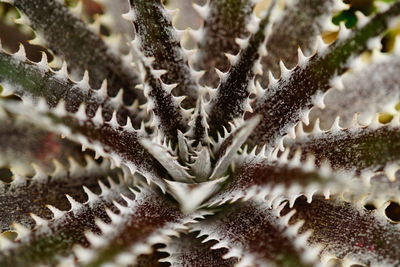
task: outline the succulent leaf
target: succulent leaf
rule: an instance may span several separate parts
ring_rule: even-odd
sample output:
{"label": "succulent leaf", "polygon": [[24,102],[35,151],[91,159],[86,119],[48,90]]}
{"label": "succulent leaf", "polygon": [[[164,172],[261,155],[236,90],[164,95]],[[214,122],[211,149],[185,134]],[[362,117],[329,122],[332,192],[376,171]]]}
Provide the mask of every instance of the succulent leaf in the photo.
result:
{"label": "succulent leaf", "polygon": [[322,253],[326,260],[333,258],[345,259],[350,264],[382,265],[393,266],[399,262],[399,226],[391,224],[383,217],[376,212],[367,210],[339,200],[327,200],[320,198],[315,198],[312,203],[308,203],[303,199],[299,199],[295,204],[296,213],[292,217],[293,221],[303,220],[304,224],[300,230],[302,232],[312,229],[313,233],[309,239],[309,243],[314,244],[319,244],[323,247]]}
{"label": "succulent leaf", "polygon": [[[188,64],[188,58],[184,51],[181,47],[177,32],[172,25],[170,17],[170,11],[164,8],[160,0],[153,0],[149,1],[143,0],[130,0],[131,9],[125,18],[133,20],[137,35],[135,38],[134,45],[138,45],[142,50],[145,56],[155,58],[151,65],[157,70],[164,70],[167,72],[162,75],[162,81],[167,84],[178,84],[173,90],[177,96],[186,96],[188,104],[192,106],[196,102],[198,91],[198,86],[196,82],[192,77],[190,68]],[[163,24],[163,28],[158,26]]]}
{"label": "succulent leaf", "polygon": [[[70,66],[76,71],[82,75],[85,70],[87,70],[91,78],[90,82],[93,87],[99,87],[104,79],[107,79],[110,86],[110,96],[114,96],[119,92],[120,88],[124,88],[125,97],[126,103],[130,104],[134,99],[138,99],[140,92],[135,90],[135,86],[139,82],[137,76],[129,69],[124,65],[122,60],[109,49],[102,39],[88,28],[83,21],[71,14],[67,7],[58,1],[54,0],[49,1],[45,0],[18,0],[12,2],[27,18],[31,27],[38,32],[54,52],[63,56]],[[74,33],[79,31],[79,35]]]}
{"label": "succulent leaf", "polygon": [[195,67],[200,70],[209,70],[202,79],[204,83],[210,86],[218,86],[219,77],[213,69],[214,67],[223,72],[229,71],[230,64],[225,55],[226,53],[234,55],[238,53],[240,48],[236,43],[236,38],[246,40],[247,36],[250,34],[246,28],[251,19],[254,15],[253,10],[256,2],[252,0],[225,0],[223,1],[209,1],[209,3],[203,6],[196,6],[199,14],[205,19],[203,27],[192,31],[191,34],[198,43],[198,51],[195,56],[194,63]]}
{"label": "succulent leaf", "polygon": [[33,266],[39,264],[54,264],[60,260],[60,257],[67,257],[71,252],[74,245],[79,244],[83,246],[88,246],[88,241],[85,236],[85,232],[89,229],[98,233],[102,229],[96,222],[101,219],[109,223],[110,219],[105,209],[107,208],[117,213],[117,209],[112,201],[124,201],[119,194],[121,193],[130,194],[125,184],[112,184],[110,188],[100,183],[101,190],[101,194],[97,195],[86,190],[88,200],[84,203],[78,202],[69,196],[67,197],[71,207],[69,211],[62,211],[53,206],[47,206],[53,214],[53,219],[47,220],[36,216],[35,219],[37,226],[31,230],[24,228],[18,224],[13,226],[19,234],[17,240],[7,246],[3,247],[0,253],[0,262],[2,266]]}
{"label": "succulent leaf", "polygon": [[288,159],[288,153],[282,154],[279,158],[273,159],[266,158],[262,152],[256,155],[254,153],[241,155],[235,162],[235,173],[230,177],[229,181],[221,191],[207,202],[207,204],[213,206],[236,201],[240,199],[250,199],[260,194],[266,196],[270,199],[269,206],[273,201],[282,197],[289,200],[291,206],[300,195],[305,195],[310,203],[314,194],[325,194],[328,198],[331,193],[337,194],[354,185],[350,182],[351,174],[346,174],[335,173],[328,164],[319,167],[315,164],[313,156],[308,156],[306,160],[302,160],[300,151],[296,151],[295,155]]}
{"label": "succulent leaf", "polygon": [[42,60],[38,63],[30,62],[25,58],[22,45],[21,50],[14,54],[10,55],[3,51],[0,54],[0,81],[2,85],[1,95],[6,96],[14,94],[26,99],[33,99],[30,101],[36,101],[40,97],[44,98],[49,106],[54,107],[62,100],[65,104],[66,111],[76,112],[82,103],[86,105],[89,117],[94,117],[97,110],[101,107],[101,114],[107,121],[111,120],[114,111],[117,111],[117,119],[119,123],[124,124],[127,122],[127,116],[138,126],[140,119],[140,114],[134,106],[130,109],[122,104],[122,90],[118,97],[110,98],[108,94],[107,82],[103,82],[102,86],[97,90],[93,90],[89,85],[89,77],[85,75],[81,81],[77,82],[72,81],[68,76],[66,65],[61,69],[57,71],[53,71],[48,65],[46,55],[43,53]]}
{"label": "succulent leaf", "polygon": [[140,143],[137,131],[128,123],[125,127],[118,124],[115,119],[105,123],[100,114],[100,120],[95,120],[87,116],[84,105],[81,105],[76,113],[71,113],[61,109],[61,112],[57,112],[57,108],[50,109],[46,106],[38,105],[32,105],[28,108],[17,103],[2,102],[6,109],[14,113],[21,114],[41,125],[77,141],[86,147],[90,147],[99,155],[112,158],[115,165],[119,166],[122,164],[129,168],[132,174],[137,171],[143,175],[148,182],[152,181],[162,188],[165,188],[163,180],[162,169],[161,165],[146,151]]}
{"label": "succulent leaf", "polygon": [[169,236],[178,234],[178,230],[186,228],[185,224],[193,221],[193,219],[208,213],[201,213],[193,215],[185,215],[181,213],[179,207],[176,202],[170,200],[165,196],[153,191],[145,189],[140,189],[141,191],[135,194],[135,199],[128,202],[128,206],[119,206],[120,214],[112,216],[112,223],[109,225],[111,229],[117,229],[117,231],[112,230],[100,236],[101,241],[91,244],[91,251],[87,251],[80,257],[80,261],[87,266],[101,266],[109,262],[115,262],[122,265],[126,265],[134,261],[138,255],[151,253],[151,245],[158,243],[163,243],[167,241]]}
{"label": "succulent leaf", "polygon": [[[399,117],[394,117],[390,124],[380,124],[376,117],[373,123],[368,126],[361,126],[357,124],[349,128],[343,129],[338,126],[338,121],[335,122],[330,130],[323,131],[315,127],[315,131],[308,134],[298,134],[296,140],[292,145],[292,149],[300,149],[305,153],[311,153],[317,156],[315,161],[320,162],[326,159],[330,162],[333,168],[338,169],[354,170],[360,172],[368,170],[373,171],[383,170],[389,163],[398,161],[398,152],[397,140],[399,137]],[[389,175],[390,179],[394,179],[394,173]]]}
{"label": "succulent leaf", "polygon": [[319,97],[323,99],[324,93],[331,88],[330,84],[335,75],[341,75],[346,69],[346,65],[351,57],[354,57],[366,49],[369,40],[385,31],[392,19],[400,13],[400,3],[396,1],[384,12],[377,14],[366,23],[363,27],[347,33],[348,29],[341,29],[342,34],[339,34],[340,38],[333,44],[328,47],[320,46],[317,53],[310,57],[304,66],[299,65],[286,73],[281,75],[281,79],[277,82],[269,85],[264,94],[260,96],[255,106],[253,114],[263,114],[264,117],[251,136],[249,140],[256,140],[259,145],[276,145],[280,137],[290,131],[301,118],[308,124],[308,111],[312,107],[314,99]]}
{"label": "succulent leaf", "polygon": [[254,117],[249,120],[242,123],[228,135],[224,139],[220,145],[219,144],[218,149],[216,152],[216,163],[213,171],[210,177],[210,179],[218,178],[225,173],[237,151],[243,144],[251,133],[251,132],[257,125],[260,119],[259,117]]}
{"label": "succulent leaf", "polygon": [[31,179],[20,175],[13,175],[11,183],[0,183],[1,194],[0,199],[0,223],[2,231],[9,230],[9,226],[14,222],[18,222],[26,227],[33,226],[33,220],[29,217],[29,213],[34,213],[35,215],[45,219],[51,219],[51,214],[49,210],[45,209],[45,205],[51,205],[63,210],[69,210],[69,204],[65,196],[67,194],[76,200],[81,202],[85,202],[87,197],[86,192],[82,189],[83,186],[92,191],[98,191],[99,187],[98,182],[108,183],[106,179],[116,179],[118,172],[109,170],[110,163],[104,160],[101,166],[89,158],[85,166],[82,166],[72,160],[69,167],[62,166],[61,163],[57,165],[53,173],[48,174],[40,170],[37,171]]}
{"label": "succulent leaf", "polygon": [[[359,59],[359,64],[354,64],[355,66],[350,71],[343,75],[340,83],[332,88],[335,88],[328,92],[324,100],[325,108],[312,110],[310,115],[312,120],[314,118],[319,118],[321,128],[326,129],[331,125],[337,116],[340,116],[340,122],[342,127],[350,127],[355,113],[359,113],[358,120],[363,124],[368,124],[373,119],[377,112],[383,112],[389,115],[394,115],[397,113],[396,106],[399,100],[399,78],[396,74],[400,68],[400,59],[398,51],[386,54],[374,50],[370,59],[366,60],[362,58]],[[360,101],[360,98],[368,100],[368,104],[364,101]],[[396,39],[396,43],[400,41]]]}
{"label": "succulent leaf", "polygon": [[229,251],[226,248],[212,249],[213,245],[219,244],[215,240],[211,240],[204,242],[205,237],[195,238],[199,234],[196,232],[185,234],[178,238],[172,238],[171,242],[166,247],[158,250],[168,253],[168,257],[162,259],[162,262],[168,262],[173,266],[177,266],[181,267],[186,266],[213,266],[230,267],[235,265],[238,261],[235,257],[224,259],[221,257]]}
{"label": "succulent leaf", "polygon": [[[261,63],[264,69],[272,72],[275,77],[280,77],[280,60],[284,63],[286,67],[290,69],[296,66],[298,62],[298,49],[300,48],[303,54],[309,55],[313,53],[317,39],[324,30],[337,31],[336,27],[331,23],[331,14],[339,9],[343,8],[342,5],[345,6],[341,1],[329,0],[325,1],[313,0],[295,0],[297,1],[286,2],[283,12],[279,18],[274,24],[267,42],[266,46],[268,53],[262,58]],[[268,85],[268,72],[263,72],[263,82]],[[298,12],[301,8],[302,12]],[[294,27],[291,25],[297,25]]]}
{"label": "succulent leaf", "polygon": [[177,142],[177,137],[178,131],[185,132],[186,130],[186,121],[184,109],[180,105],[180,99],[172,95],[170,89],[175,87],[177,84],[168,85],[163,83],[163,82],[159,77],[158,70],[154,70],[150,65],[147,58],[144,59],[143,69],[146,74],[143,79],[144,85],[144,93],[147,98],[148,96],[148,102],[146,103],[147,111],[152,112],[153,117],[151,122],[151,126],[155,127],[159,132],[160,137],[165,137],[175,143]]}
{"label": "succulent leaf", "polygon": [[216,136],[216,131],[220,131],[233,119],[242,116],[245,111],[251,111],[250,103],[248,98],[251,92],[255,89],[254,76],[261,70],[258,68],[261,55],[266,52],[262,49],[270,30],[272,24],[273,16],[277,16],[275,7],[276,1],[272,1],[270,6],[254,24],[257,26],[252,25],[255,29],[248,42],[247,46],[242,49],[232,62],[231,67],[227,73],[221,73],[221,80],[216,92],[216,96],[212,98],[209,104],[209,118],[208,123],[210,126],[210,136]]}
{"label": "succulent leaf", "polygon": [[[256,266],[311,266],[340,265],[399,266],[400,179],[399,138],[400,117],[399,108],[398,75],[400,0],[343,1],[339,0],[63,0],[0,0],[0,35],[7,50],[0,49],[0,266]],[[182,7],[180,11],[167,9],[171,7]]]}
{"label": "succulent leaf", "polygon": [[210,218],[204,223],[199,223],[192,226],[194,231],[200,231],[199,236],[207,235],[206,240],[217,240],[218,242],[213,248],[228,248],[229,252],[223,258],[236,257],[240,259],[239,264],[246,266],[263,266],[267,265],[288,266],[292,265],[299,266],[311,266],[317,255],[312,253],[312,249],[306,247],[300,242],[296,242],[297,232],[293,227],[287,224],[290,217],[280,217],[280,207],[269,208],[267,204],[259,200],[254,200],[246,202],[239,202],[227,207],[220,213]]}

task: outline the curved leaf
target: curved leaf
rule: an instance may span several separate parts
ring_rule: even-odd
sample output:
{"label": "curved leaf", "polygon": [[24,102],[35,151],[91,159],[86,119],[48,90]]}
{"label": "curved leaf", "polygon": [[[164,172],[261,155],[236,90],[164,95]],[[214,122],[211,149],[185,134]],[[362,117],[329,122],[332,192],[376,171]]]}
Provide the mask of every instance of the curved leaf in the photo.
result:
{"label": "curved leaf", "polygon": [[135,194],[135,200],[127,200],[128,205],[119,207],[121,215],[112,215],[112,222],[107,226],[108,230],[96,238],[96,242],[92,242],[90,250],[78,253],[78,257],[82,264],[86,266],[100,266],[112,262],[123,265],[132,264],[139,255],[151,253],[151,246],[157,243],[163,243],[168,241],[168,236],[178,234],[177,230],[185,228],[185,224],[192,222],[194,218],[201,216],[202,213],[187,215],[182,214],[177,203],[170,199],[166,196],[148,189],[140,189],[141,191]]}

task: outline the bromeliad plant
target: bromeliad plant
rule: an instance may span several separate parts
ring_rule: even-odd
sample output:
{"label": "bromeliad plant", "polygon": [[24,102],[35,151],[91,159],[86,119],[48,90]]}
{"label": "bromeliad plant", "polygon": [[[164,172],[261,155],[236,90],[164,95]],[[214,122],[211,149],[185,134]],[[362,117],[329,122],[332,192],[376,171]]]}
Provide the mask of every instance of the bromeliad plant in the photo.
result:
{"label": "bromeliad plant", "polygon": [[[304,266],[332,264],[380,266],[398,266],[400,262],[400,229],[396,223],[399,219],[400,182],[396,175],[400,158],[400,118],[398,113],[400,57],[399,44],[387,45],[400,14],[400,1],[369,1],[371,9],[355,12],[356,4],[350,6],[338,0],[305,0],[256,2],[251,0],[213,0],[194,6],[200,17],[190,9],[177,14],[163,5],[176,5],[177,1],[162,3],[158,0],[80,1],[74,8],[72,1],[40,0],[6,0],[1,20],[4,47],[11,47],[14,36],[26,36],[28,24],[36,33],[35,42],[47,48],[39,62],[29,60],[23,45],[16,53],[0,51],[1,108],[0,112],[1,182],[0,188],[1,266],[161,266]],[[18,9],[23,27],[5,23],[13,7]],[[197,20],[201,24],[197,30],[178,30],[178,25],[194,25]],[[338,27],[331,22],[342,21]],[[386,52],[380,51],[384,42]]]}

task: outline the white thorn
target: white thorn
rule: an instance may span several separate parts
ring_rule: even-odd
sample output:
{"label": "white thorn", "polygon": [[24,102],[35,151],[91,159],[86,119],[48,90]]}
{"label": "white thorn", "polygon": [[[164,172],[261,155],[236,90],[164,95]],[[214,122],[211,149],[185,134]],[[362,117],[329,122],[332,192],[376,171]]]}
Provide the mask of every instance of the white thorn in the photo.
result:
{"label": "white thorn", "polygon": [[209,6],[207,5],[203,5],[203,6],[193,3],[193,7],[202,18],[205,19],[207,18],[209,11]]}
{"label": "white thorn", "polygon": [[26,59],[26,54],[24,46],[21,43],[19,46],[19,50],[15,53],[12,56],[12,57],[21,61],[25,61]]}
{"label": "white thorn", "polygon": [[95,124],[100,125],[104,123],[102,113],[102,106],[99,106],[97,110],[96,111],[95,115],[92,119],[92,120]]}
{"label": "white thorn", "polygon": [[88,201],[86,202],[93,203],[94,203],[98,201],[99,200],[100,200],[99,196],[91,191],[90,189],[85,186],[83,186],[83,190],[84,190],[88,197]]}
{"label": "white thorn", "polygon": [[47,220],[40,217],[35,214],[31,213],[30,214],[31,218],[34,220],[37,226],[42,226],[47,224],[48,222]]}
{"label": "white thorn", "polygon": [[78,120],[83,121],[87,119],[86,111],[86,107],[84,103],[83,103],[79,106],[78,110],[75,114],[75,116]]}
{"label": "white thorn", "polygon": [[55,207],[51,205],[47,205],[46,207],[52,212],[55,220],[62,218],[66,212],[64,211],[62,211]]}
{"label": "white thorn", "polygon": [[72,198],[70,195],[66,194],[65,196],[66,196],[71,205],[71,211],[75,211],[81,208],[82,208],[83,205]]}

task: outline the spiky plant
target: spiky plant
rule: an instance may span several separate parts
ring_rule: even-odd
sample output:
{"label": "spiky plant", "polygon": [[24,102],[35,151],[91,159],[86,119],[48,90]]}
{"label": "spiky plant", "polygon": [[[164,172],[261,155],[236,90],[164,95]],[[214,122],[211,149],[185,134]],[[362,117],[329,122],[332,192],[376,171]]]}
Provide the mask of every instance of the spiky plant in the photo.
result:
{"label": "spiky plant", "polygon": [[[199,16],[191,8],[191,1],[130,0],[72,1],[52,0],[3,0],[0,27],[4,48],[0,52],[1,109],[0,114],[0,148],[1,154],[0,217],[1,235],[0,266],[158,266],[304,266],[332,264],[379,266],[400,266],[400,229],[396,223],[399,219],[400,181],[396,176],[400,157],[400,118],[396,105],[399,99],[400,46],[393,42],[400,13],[400,1],[352,1],[350,6],[338,0],[297,0],[256,2],[252,0],[211,0],[194,6]],[[34,45],[21,46],[17,52],[12,51],[16,40],[27,40],[31,28],[35,33]],[[21,25],[8,22],[14,7],[19,11]],[[183,8],[178,14],[165,7],[179,5]],[[32,59],[39,50],[44,51],[40,61]]]}

